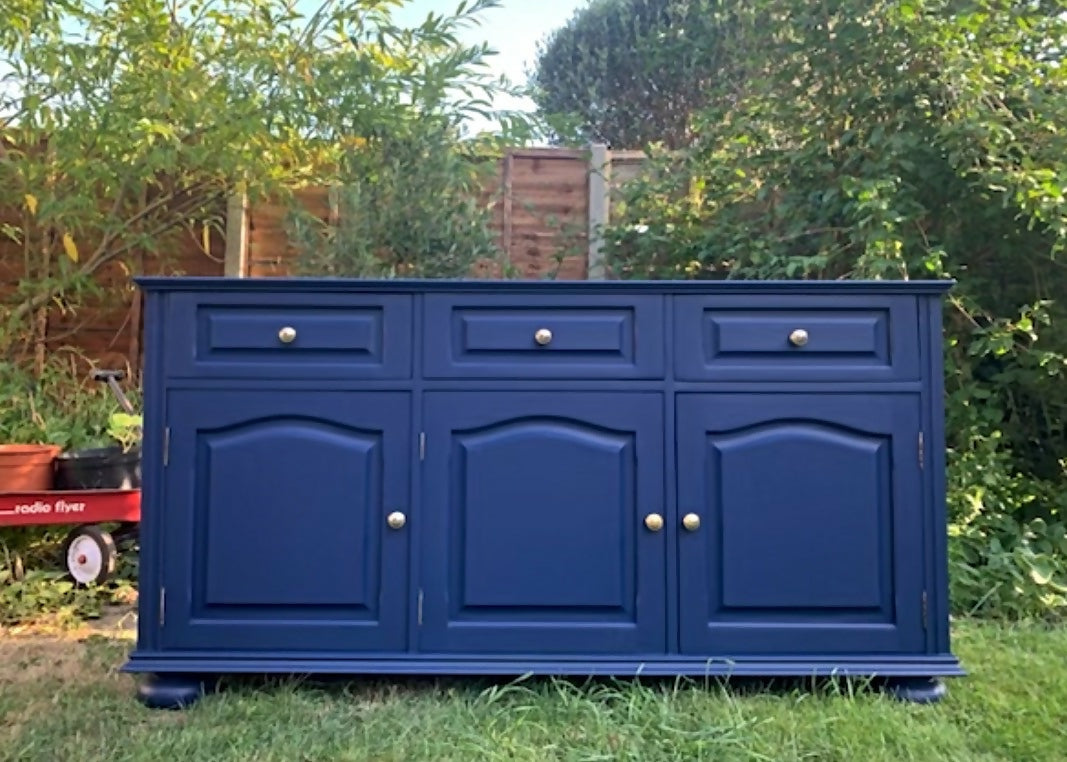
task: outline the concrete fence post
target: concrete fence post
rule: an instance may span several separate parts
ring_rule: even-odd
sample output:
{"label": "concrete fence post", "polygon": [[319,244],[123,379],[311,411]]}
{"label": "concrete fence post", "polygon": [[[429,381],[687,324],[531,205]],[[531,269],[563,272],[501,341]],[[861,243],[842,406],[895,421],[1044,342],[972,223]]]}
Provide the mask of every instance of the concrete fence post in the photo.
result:
{"label": "concrete fence post", "polygon": [[248,208],[246,195],[238,192],[230,195],[227,202],[226,223],[226,241],[224,261],[224,275],[228,277],[246,277],[248,273]]}
{"label": "concrete fence post", "polygon": [[610,216],[610,191],[611,157],[607,146],[603,144],[592,144],[591,148],[588,193],[588,233],[587,276],[588,280],[604,280],[606,275],[603,254],[603,242],[600,230],[608,224]]}

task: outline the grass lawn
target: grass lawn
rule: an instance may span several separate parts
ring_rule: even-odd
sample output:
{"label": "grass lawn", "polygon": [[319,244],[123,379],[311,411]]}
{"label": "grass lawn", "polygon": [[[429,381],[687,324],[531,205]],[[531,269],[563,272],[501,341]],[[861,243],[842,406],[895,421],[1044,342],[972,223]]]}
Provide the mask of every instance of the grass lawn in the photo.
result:
{"label": "grass lawn", "polygon": [[647,684],[542,680],[492,683],[481,680],[365,680],[312,683],[287,680],[235,684],[182,713],[145,710],[135,701],[133,678],[116,672],[132,642],[118,631],[92,635],[0,634],[0,760],[55,762],[63,760],[203,760],[208,761],[413,760],[713,760],[924,761],[1011,760],[1067,760],[1067,629],[1025,625],[1008,626],[968,621],[955,623],[954,648],[971,675],[951,681],[949,697],[937,706],[902,705],[870,692],[829,687],[772,694],[662,681]]}

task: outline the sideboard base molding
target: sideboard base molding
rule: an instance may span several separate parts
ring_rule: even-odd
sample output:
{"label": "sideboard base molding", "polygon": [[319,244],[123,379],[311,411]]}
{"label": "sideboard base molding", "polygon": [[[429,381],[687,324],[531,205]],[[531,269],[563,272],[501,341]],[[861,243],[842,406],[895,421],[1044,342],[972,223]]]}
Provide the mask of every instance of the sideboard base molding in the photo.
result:
{"label": "sideboard base molding", "polygon": [[484,676],[498,677],[543,676],[731,678],[836,678],[867,679],[894,698],[915,703],[931,703],[944,697],[946,689],[940,678],[966,676],[955,656],[886,657],[880,660],[842,656],[829,656],[816,659],[794,659],[770,658],[706,659],[669,657],[644,660],[625,660],[594,657],[559,659],[480,657],[449,658],[409,655],[364,659],[337,657],[221,655],[183,654],[168,652],[165,656],[133,653],[122,671],[146,675],[138,691],[139,700],[151,708],[185,708],[216,688],[224,675],[345,675],[355,678],[363,675]]}

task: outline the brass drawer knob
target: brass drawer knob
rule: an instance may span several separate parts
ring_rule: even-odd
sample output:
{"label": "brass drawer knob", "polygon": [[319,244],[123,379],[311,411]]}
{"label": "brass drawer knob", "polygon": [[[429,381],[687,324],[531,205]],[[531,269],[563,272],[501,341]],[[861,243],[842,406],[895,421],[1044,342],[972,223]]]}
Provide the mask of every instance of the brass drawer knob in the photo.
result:
{"label": "brass drawer knob", "polygon": [[387,521],[388,525],[391,529],[398,530],[404,527],[406,523],[406,517],[404,513],[399,511],[388,514]]}
{"label": "brass drawer knob", "polygon": [[685,515],[682,521],[684,528],[688,531],[693,532],[700,528],[701,522],[700,517],[694,513],[690,513]]}
{"label": "brass drawer knob", "polygon": [[541,346],[546,346],[552,341],[553,335],[550,329],[542,328],[535,331],[534,338],[536,343]]}
{"label": "brass drawer knob", "polygon": [[653,532],[658,532],[664,527],[664,520],[661,514],[655,513],[650,513],[645,517],[644,522],[647,529]]}
{"label": "brass drawer knob", "polygon": [[292,343],[295,339],[297,334],[296,329],[290,326],[286,326],[279,330],[278,337],[281,342],[287,344]]}
{"label": "brass drawer knob", "polygon": [[809,338],[808,332],[803,329],[797,329],[792,331],[789,337],[789,340],[791,344],[797,347],[805,346],[808,342]]}

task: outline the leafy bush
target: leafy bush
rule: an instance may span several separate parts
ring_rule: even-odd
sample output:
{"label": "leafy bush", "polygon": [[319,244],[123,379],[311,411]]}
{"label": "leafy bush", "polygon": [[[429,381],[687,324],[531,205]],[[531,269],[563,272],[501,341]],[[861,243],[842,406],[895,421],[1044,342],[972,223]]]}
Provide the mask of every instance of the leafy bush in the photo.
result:
{"label": "leafy bush", "polygon": [[0,626],[18,624],[48,614],[60,624],[73,623],[84,617],[99,614],[98,598],[89,589],[79,589],[59,572],[36,569],[16,577],[10,567],[0,561]]}
{"label": "leafy bush", "polygon": [[25,556],[13,552],[6,544],[14,531],[8,530],[0,534],[0,626],[9,626],[46,618],[52,624],[61,626],[76,625],[88,618],[94,618],[100,615],[105,605],[128,604],[136,599],[137,555],[131,552],[120,552],[116,572],[101,586],[79,587],[62,572],[63,563],[58,554],[63,535],[54,528],[49,530],[18,530],[22,540],[31,540],[22,543]]}
{"label": "leafy bush", "polygon": [[336,182],[347,145],[382,135],[425,113],[488,116],[494,97],[511,89],[486,73],[487,46],[461,44],[462,29],[499,4],[494,0],[457,3],[456,13],[432,13],[411,29],[392,17],[398,2],[378,0],[262,0],[113,2],[6,0],[0,26],[0,236],[19,282],[0,294],[0,357],[22,357],[43,344],[48,311],[74,312],[101,291],[99,277],[122,271],[137,273],[147,260],[156,272],[174,269],[167,256],[178,239],[192,234],[209,255],[212,229],[221,230],[226,197],[238,191],[252,200],[287,198],[295,187]]}
{"label": "leafy bush", "polygon": [[289,237],[298,252],[297,269],[300,274],[375,278],[402,277],[438,278],[468,276],[480,260],[498,260],[501,255],[492,227],[493,217],[489,196],[484,191],[495,165],[480,154],[478,142],[461,142],[455,128],[442,119],[423,117],[407,125],[397,124],[390,134],[376,138],[349,152],[343,161],[345,182],[330,193],[335,219],[323,220],[304,208],[292,207],[287,217]]}
{"label": "leafy bush", "polygon": [[[89,378],[86,360],[73,352],[55,353],[39,371],[18,363],[0,362],[0,442],[35,443],[52,443],[66,450],[102,446],[114,443],[112,429],[120,406],[105,385]],[[139,393],[134,390],[126,393],[134,405],[139,405]]]}
{"label": "leafy bush", "polygon": [[699,137],[683,152],[651,154],[649,172],[625,188],[614,224],[605,233],[609,265],[618,278],[954,278],[958,281],[944,310],[953,598],[955,609],[989,614],[1063,616],[1067,611],[1067,474],[1067,301],[1067,273],[1059,256],[1067,246],[1067,68],[1060,65],[1067,26],[1061,3],[1015,3],[1008,0],[806,3],[795,0],[761,0],[748,4],[729,54],[746,73],[745,87],[732,98],[709,98],[710,106],[695,116]]}
{"label": "leafy bush", "polygon": [[[1011,393],[1010,381],[1004,377],[1000,382],[959,384],[946,399],[950,439],[948,466],[948,497],[952,601],[961,613],[1011,617],[1062,617],[1067,610],[1067,464],[1063,459],[1051,465],[1033,452],[1021,457],[1019,453],[1030,450],[1016,441],[1029,432],[1018,429],[1005,436],[1007,415],[1003,404],[992,392]],[[1051,446],[1059,445],[1048,432],[1038,432]]]}

